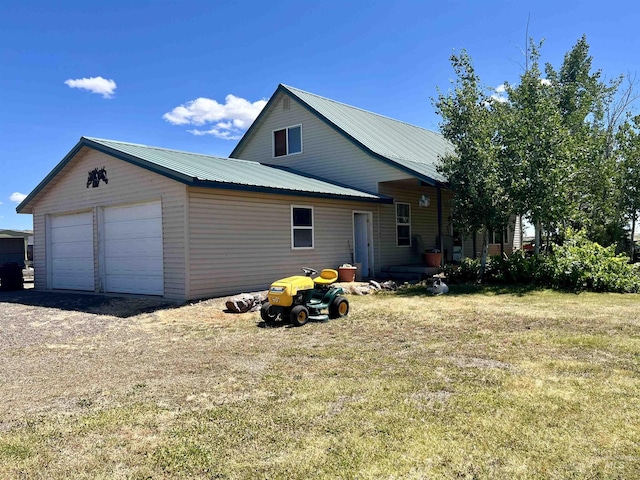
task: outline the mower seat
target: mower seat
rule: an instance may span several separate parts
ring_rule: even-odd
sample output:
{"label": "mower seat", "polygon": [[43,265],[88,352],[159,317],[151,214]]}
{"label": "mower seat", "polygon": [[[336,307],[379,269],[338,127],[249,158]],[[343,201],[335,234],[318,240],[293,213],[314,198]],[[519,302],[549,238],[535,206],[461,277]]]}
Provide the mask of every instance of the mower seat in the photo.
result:
{"label": "mower seat", "polygon": [[338,278],[338,271],[331,269],[323,269],[318,277],[314,278],[314,283],[319,286],[326,286],[331,284],[335,282]]}

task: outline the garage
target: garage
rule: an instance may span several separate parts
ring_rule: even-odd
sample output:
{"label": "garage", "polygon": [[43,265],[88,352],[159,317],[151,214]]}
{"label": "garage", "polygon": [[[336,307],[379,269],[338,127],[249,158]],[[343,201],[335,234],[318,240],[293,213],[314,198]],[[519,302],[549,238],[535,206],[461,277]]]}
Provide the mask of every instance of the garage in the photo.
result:
{"label": "garage", "polygon": [[94,270],[93,225],[93,213],[91,211],[82,213],[63,215],[50,216],[50,245],[49,250],[51,266],[51,275],[50,284],[52,289],[61,289],[94,291],[95,287]]}
{"label": "garage", "polygon": [[103,237],[103,279],[106,292],[154,295],[164,295],[162,214],[161,202],[150,203],[104,208],[102,233]]}

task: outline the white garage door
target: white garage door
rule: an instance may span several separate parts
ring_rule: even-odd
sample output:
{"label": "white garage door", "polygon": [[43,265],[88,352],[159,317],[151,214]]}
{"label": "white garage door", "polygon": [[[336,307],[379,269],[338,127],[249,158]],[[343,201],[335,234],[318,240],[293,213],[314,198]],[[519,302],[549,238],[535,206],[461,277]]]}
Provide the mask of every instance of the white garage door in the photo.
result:
{"label": "white garage door", "polygon": [[50,217],[50,249],[49,253],[51,270],[51,289],[65,289],[94,291],[94,259],[93,236],[93,212],[55,216]]}
{"label": "white garage door", "polygon": [[160,202],[144,204],[105,208],[103,225],[105,281],[106,292],[123,293],[130,293],[154,295],[164,295],[163,272],[162,210]]}

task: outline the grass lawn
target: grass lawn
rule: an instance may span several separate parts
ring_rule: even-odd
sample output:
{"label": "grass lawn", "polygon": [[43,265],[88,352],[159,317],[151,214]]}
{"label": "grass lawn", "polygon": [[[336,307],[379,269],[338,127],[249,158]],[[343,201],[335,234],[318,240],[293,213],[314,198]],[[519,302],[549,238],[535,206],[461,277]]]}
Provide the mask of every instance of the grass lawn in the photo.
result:
{"label": "grass lawn", "polygon": [[558,293],[545,290],[485,289],[453,286],[449,295],[434,297],[419,289],[369,296],[350,296],[351,312],[348,318],[296,328],[258,328],[259,313],[234,315],[221,312],[223,302],[214,300],[123,318],[94,315],[103,327],[94,332],[61,317],[35,329],[65,323],[74,334],[47,335],[0,351],[0,478],[409,478],[515,479],[522,478],[640,478],[640,295]]}

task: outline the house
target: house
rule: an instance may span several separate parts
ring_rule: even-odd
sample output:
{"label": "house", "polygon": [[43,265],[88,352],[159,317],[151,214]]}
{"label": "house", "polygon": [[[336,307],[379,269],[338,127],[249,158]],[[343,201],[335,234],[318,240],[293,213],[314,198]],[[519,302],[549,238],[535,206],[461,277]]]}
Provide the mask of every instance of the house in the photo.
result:
{"label": "house", "polygon": [[0,265],[8,263],[17,263],[23,266],[27,265],[29,262],[29,243],[32,239],[33,235],[31,231],[0,229]]}
{"label": "house", "polygon": [[33,214],[35,288],[156,295],[179,301],[262,289],[275,279],[297,272],[302,265],[317,268],[336,267],[344,263],[358,263],[364,276],[378,276],[390,266],[421,262],[425,248],[444,250],[448,259],[473,252],[473,241],[455,240],[455,229],[448,219],[451,195],[434,165],[451,145],[438,134],[289,87],[281,84],[228,159],[123,142],[84,137],[18,206],[17,212]]}

